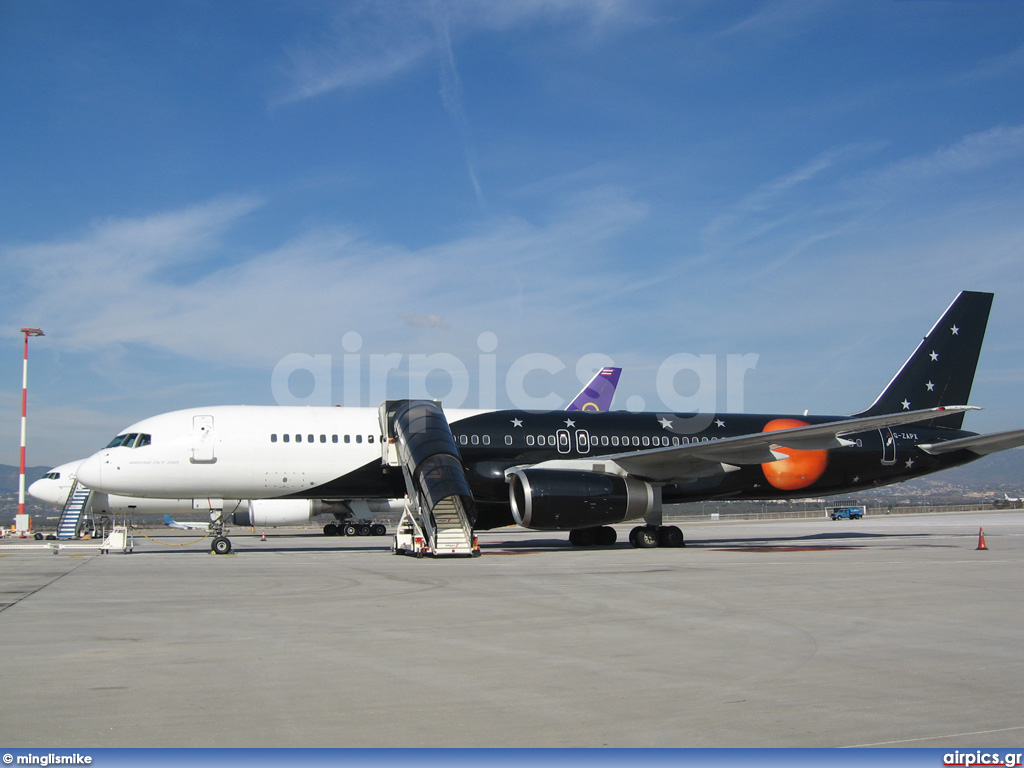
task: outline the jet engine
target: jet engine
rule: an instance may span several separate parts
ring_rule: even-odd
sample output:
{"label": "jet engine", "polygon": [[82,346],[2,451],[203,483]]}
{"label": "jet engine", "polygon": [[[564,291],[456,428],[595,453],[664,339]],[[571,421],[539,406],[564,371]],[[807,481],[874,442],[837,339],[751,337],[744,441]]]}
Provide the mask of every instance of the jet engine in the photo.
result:
{"label": "jet engine", "polygon": [[293,499],[261,499],[263,500],[249,500],[247,509],[236,511],[232,516],[233,524],[242,526],[263,527],[284,526],[305,523],[312,517],[325,511],[323,503],[319,500]]}
{"label": "jet engine", "polygon": [[510,500],[516,524],[538,530],[569,530],[607,525],[645,516],[654,508],[656,497],[653,487],[646,482],[630,477],[587,471],[534,469],[523,469],[510,472]]}

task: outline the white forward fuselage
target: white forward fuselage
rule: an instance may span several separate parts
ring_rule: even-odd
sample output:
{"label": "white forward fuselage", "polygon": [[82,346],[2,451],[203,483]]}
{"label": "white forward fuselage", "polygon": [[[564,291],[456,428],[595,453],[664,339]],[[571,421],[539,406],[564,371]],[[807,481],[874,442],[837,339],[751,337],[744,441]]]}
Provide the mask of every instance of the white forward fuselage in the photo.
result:
{"label": "white forward fuselage", "polygon": [[[114,494],[107,494],[96,491],[90,506],[95,513],[129,517],[137,515],[166,514],[174,514],[193,511],[194,506],[192,498],[144,498]],[[62,509],[66,504],[75,484],[78,470],[84,460],[78,460],[55,467],[42,477],[31,484],[28,489],[29,494],[40,501]],[[235,506],[235,502],[231,502],[231,507]]]}
{"label": "white forward fuselage", "polygon": [[[381,459],[383,449],[377,408],[250,406],[218,406],[170,412],[140,421],[121,432],[123,444],[105,448],[81,463],[77,478],[91,488],[112,494],[168,499],[184,498],[269,499],[304,493]],[[388,497],[385,487],[353,489],[352,496]],[[450,423],[477,411],[448,411]]]}

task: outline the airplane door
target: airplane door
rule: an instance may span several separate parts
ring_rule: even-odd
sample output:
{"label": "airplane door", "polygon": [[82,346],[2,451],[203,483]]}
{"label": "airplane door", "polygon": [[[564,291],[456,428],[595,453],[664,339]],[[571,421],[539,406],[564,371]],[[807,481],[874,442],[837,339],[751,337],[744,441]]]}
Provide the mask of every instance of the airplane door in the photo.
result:
{"label": "airplane door", "polygon": [[576,430],[576,449],[579,454],[584,454],[589,453],[590,447],[589,433],[585,430]]}
{"label": "airplane door", "polygon": [[214,445],[215,441],[214,434],[214,417],[202,415],[193,417],[193,434],[191,463],[215,463],[216,459]]}
{"label": "airplane door", "polygon": [[882,456],[881,463],[886,466],[893,466],[896,462],[896,452],[897,448],[894,436],[889,428],[883,428],[879,430],[882,444]]}

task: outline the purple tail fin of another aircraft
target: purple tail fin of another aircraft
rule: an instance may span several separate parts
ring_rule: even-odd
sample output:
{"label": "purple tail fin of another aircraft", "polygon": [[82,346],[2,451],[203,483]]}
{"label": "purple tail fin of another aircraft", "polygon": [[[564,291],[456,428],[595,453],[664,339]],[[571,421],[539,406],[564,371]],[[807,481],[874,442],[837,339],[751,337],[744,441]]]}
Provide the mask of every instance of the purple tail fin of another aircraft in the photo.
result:
{"label": "purple tail fin of another aircraft", "polygon": [[622,368],[607,367],[600,370],[566,408],[565,411],[609,411]]}

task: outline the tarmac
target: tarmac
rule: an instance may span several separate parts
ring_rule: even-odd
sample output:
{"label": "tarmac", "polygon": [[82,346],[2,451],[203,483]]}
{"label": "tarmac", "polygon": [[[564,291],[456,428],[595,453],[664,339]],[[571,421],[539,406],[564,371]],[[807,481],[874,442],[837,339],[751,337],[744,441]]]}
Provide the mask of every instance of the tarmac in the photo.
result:
{"label": "tarmac", "polygon": [[[859,521],[702,522],[684,525],[685,549],[633,550],[625,541],[630,526],[618,526],[619,543],[610,548],[573,549],[562,534],[507,529],[481,534],[481,558],[421,559],[390,554],[390,538],[326,537],[315,531],[233,530],[234,553],[219,557],[193,532],[159,529],[135,540],[133,553],[0,549],[0,744],[7,748],[208,747],[881,747],[1010,748],[1024,744],[1024,605],[1024,511],[868,517]],[[981,527],[988,549],[977,550]]]}

